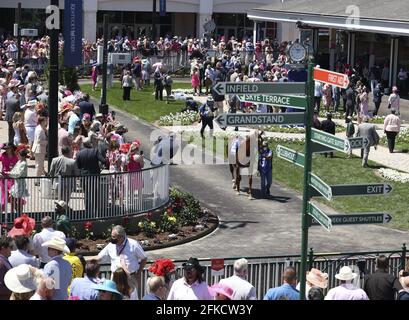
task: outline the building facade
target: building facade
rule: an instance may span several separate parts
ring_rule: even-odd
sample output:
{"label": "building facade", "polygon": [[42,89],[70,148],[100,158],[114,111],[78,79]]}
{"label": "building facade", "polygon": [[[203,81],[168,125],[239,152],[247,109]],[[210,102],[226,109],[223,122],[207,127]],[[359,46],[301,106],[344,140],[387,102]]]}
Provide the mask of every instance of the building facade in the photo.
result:
{"label": "building facade", "polygon": [[[166,6],[167,12],[165,16],[157,17],[156,30],[157,35],[173,34],[173,35],[202,37],[205,32],[204,24],[212,18],[216,23],[216,29],[211,36],[218,38],[222,36],[229,37],[234,36],[240,38],[253,38],[254,21],[247,19],[247,11],[258,6],[270,4],[272,0],[166,0]],[[152,34],[152,22],[153,0],[84,0],[84,38],[93,42],[102,32],[103,14],[109,14],[109,28],[112,33],[124,34],[134,37]],[[0,0],[0,16],[3,28],[0,32],[12,31],[17,3],[21,1],[23,10],[23,26],[27,28],[37,28],[41,34],[46,32],[44,24],[46,6],[50,4],[50,0]],[[263,33],[273,38],[276,34],[276,22],[267,22],[263,24],[258,23],[259,34]],[[64,8],[64,1],[60,0],[60,9]],[[157,0],[157,11],[159,11],[159,0]],[[273,0],[279,3],[282,0]]]}

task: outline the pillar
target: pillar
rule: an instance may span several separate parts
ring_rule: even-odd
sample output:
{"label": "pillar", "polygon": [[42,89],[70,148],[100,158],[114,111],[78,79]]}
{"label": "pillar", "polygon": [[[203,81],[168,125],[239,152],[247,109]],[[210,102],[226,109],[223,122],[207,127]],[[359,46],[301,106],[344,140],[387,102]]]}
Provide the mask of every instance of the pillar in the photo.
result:
{"label": "pillar", "polygon": [[317,54],[318,53],[319,41],[319,29],[314,28],[313,31],[313,46],[314,54]]}
{"label": "pillar", "polygon": [[336,30],[334,29],[329,29],[329,51],[330,55],[329,62],[329,66],[330,70],[335,70],[335,61],[336,43]]}
{"label": "pillar", "polygon": [[396,38],[392,37],[391,40],[390,60],[389,87],[395,86],[397,81],[398,67],[398,58],[399,42],[399,38]]}
{"label": "pillar", "polygon": [[253,28],[253,44],[254,48],[255,48],[257,40],[257,30],[258,22],[256,21],[254,21]]}
{"label": "pillar", "polygon": [[197,31],[197,35],[195,35],[199,38],[202,38],[205,32],[204,28],[204,24],[208,21],[212,19],[213,7],[213,0],[207,0],[205,1],[200,1],[199,7],[199,11],[197,15],[197,25],[196,29]]}
{"label": "pillar", "polygon": [[94,42],[96,41],[97,25],[97,21],[98,1],[96,0],[87,0],[83,2],[84,28],[83,27],[84,33],[83,38],[86,40]]}
{"label": "pillar", "polygon": [[348,33],[348,49],[347,62],[348,64],[353,66],[355,63],[355,49],[356,39],[356,35],[357,34],[349,32],[351,33]]}

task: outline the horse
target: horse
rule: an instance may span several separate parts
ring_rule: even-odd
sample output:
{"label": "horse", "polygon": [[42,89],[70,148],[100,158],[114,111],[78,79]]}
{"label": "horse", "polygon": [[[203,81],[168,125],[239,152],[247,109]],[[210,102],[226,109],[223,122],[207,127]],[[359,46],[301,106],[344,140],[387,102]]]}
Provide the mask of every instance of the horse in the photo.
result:
{"label": "horse", "polygon": [[227,145],[227,152],[229,160],[229,167],[232,178],[233,185],[233,189],[237,190],[237,195],[240,195],[240,187],[241,177],[244,170],[247,170],[247,174],[249,178],[248,183],[249,183],[248,196],[251,201],[253,198],[252,193],[252,189],[253,175],[257,170],[257,160],[258,152],[260,149],[260,134],[256,130],[253,134],[247,135],[244,141],[237,136],[233,139],[231,139]]}

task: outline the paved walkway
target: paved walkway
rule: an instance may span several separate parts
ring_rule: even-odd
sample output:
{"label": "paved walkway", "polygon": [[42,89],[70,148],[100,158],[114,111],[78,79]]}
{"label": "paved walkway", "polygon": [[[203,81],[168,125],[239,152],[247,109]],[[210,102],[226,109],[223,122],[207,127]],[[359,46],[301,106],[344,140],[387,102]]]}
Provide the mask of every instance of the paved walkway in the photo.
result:
{"label": "paved walkway", "polygon": [[[217,214],[221,220],[220,228],[208,236],[190,243],[175,247],[152,251],[147,254],[150,259],[165,257],[177,259],[185,259],[191,256],[206,258],[271,255],[282,254],[299,254],[301,241],[301,195],[274,183],[272,187],[272,197],[268,199],[261,199],[258,193],[260,182],[259,178],[255,178],[253,184],[255,188],[255,200],[251,201],[245,195],[237,196],[232,189],[230,174],[227,165],[176,165],[171,167],[171,175],[170,180],[172,184],[192,193],[207,207]],[[409,239],[409,233],[373,225],[336,227],[329,233],[318,227],[310,228],[309,246],[320,252],[332,252],[389,249],[398,248]],[[138,120],[134,117],[121,111],[117,110],[117,119],[128,127],[130,137],[137,137],[141,140],[145,154],[149,154],[150,144],[149,140],[151,132],[157,128]],[[329,213],[335,212],[330,208],[319,205]],[[247,188],[247,181],[243,180],[243,187]]]}

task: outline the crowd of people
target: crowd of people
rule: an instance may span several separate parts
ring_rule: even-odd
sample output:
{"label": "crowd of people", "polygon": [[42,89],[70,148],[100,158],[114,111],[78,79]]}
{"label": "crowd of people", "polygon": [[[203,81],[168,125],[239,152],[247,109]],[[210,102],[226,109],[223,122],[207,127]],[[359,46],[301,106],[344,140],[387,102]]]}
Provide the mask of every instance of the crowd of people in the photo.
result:
{"label": "crowd of people", "polygon": [[[263,297],[258,297],[256,289],[248,280],[248,261],[244,258],[236,260],[233,265],[234,274],[211,286],[208,285],[204,277],[205,268],[200,263],[198,259],[192,257],[182,264],[183,274],[179,276],[176,271],[176,266],[171,259],[158,259],[147,268],[150,274],[145,285],[146,292],[142,297],[137,296],[142,284],[142,274],[147,262],[147,257],[139,242],[126,236],[125,228],[119,225],[112,228],[110,241],[95,258],[85,261],[83,257],[76,255],[76,239],[67,236],[61,231],[54,229],[52,217],[43,217],[41,233],[31,236],[35,226],[34,220],[23,214],[15,223],[13,228],[7,235],[0,238],[0,300],[180,300],[300,300],[300,283],[297,284],[297,274],[294,267],[286,267],[282,276],[283,285],[268,290]],[[409,271],[401,270],[398,277],[390,273],[389,258],[381,254],[376,261],[376,271],[363,277],[348,266],[341,267],[335,276],[340,285],[328,289],[328,274],[314,268],[306,273],[306,300],[409,300]],[[110,264],[111,279],[100,278],[100,266],[105,263]],[[356,280],[364,281],[363,286]]]}

